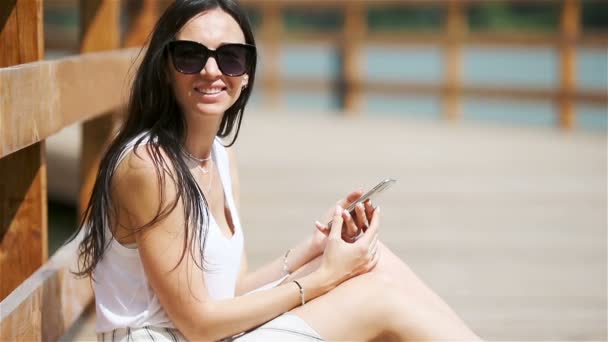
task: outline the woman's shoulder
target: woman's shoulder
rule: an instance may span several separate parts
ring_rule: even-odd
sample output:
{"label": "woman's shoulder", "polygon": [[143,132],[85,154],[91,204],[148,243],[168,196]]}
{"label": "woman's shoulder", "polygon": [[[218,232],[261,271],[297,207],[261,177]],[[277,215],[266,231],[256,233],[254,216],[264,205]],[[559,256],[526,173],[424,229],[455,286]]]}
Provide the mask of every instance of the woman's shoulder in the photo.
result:
{"label": "woman's shoulder", "polygon": [[[120,197],[126,197],[130,198],[134,196],[143,197],[148,193],[157,193],[160,189],[159,179],[166,179],[171,177],[158,177],[172,171],[171,161],[167,154],[162,147],[156,146],[149,144],[141,144],[126,152],[122,160],[117,166],[114,174],[112,178],[112,192]],[[163,188],[167,189],[167,184],[163,184]]]}

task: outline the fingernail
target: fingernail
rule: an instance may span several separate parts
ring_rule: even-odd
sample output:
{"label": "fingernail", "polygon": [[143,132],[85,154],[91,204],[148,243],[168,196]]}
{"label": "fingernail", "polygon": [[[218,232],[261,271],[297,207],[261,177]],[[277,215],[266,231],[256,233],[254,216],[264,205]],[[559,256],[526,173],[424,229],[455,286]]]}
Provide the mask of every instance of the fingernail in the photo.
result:
{"label": "fingernail", "polygon": [[341,215],[341,214],[343,210],[343,208],[339,205],[337,205],[336,208],[335,214],[337,215]]}
{"label": "fingernail", "polygon": [[351,216],[348,210],[343,210],[343,214],[344,213],[346,217],[350,217]]}
{"label": "fingernail", "polygon": [[358,203],[357,206],[357,208],[362,209],[364,209],[364,207],[362,203]]}

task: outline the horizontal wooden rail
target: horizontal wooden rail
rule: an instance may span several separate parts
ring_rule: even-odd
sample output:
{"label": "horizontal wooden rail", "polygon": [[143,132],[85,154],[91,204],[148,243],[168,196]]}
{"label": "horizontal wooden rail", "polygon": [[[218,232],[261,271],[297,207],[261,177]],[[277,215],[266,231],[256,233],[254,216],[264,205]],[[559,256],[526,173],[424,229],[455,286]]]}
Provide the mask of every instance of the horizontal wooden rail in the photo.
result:
{"label": "horizontal wooden rail", "polygon": [[42,140],[72,124],[100,116],[124,104],[128,97],[130,76],[134,71],[133,67],[139,49],[124,49],[119,50],[68,57],[52,61],[44,61],[0,69],[0,158]]}
{"label": "horizontal wooden rail", "polygon": [[[497,98],[507,98],[511,100],[546,100],[551,101],[563,96],[570,96],[576,101],[598,104],[608,104],[608,93],[601,91],[586,91],[578,90],[570,94],[562,92],[558,89],[546,88],[538,88],[490,85],[464,85],[452,89],[440,83],[427,82],[379,81],[360,81],[358,82],[351,82],[353,87],[362,92],[363,97],[367,93],[371,94],[378,93],[396,96],[419,95],[439,95],[451,91],[457,91],[463,95]],[[337,85],[336,81],[328,80],[295,78],[293,79],[282,79],[280,83],[284,89],[307,91],[313,91],[318,90],[329,91]],[[258,81],[266,88],[268,79],[262,79]]]}
{"label": "horizontal wooden rail", "polygon": [[[497,47],[512,47],[516,46],[529,47],[555,47],[564,42],[564,38],[554,33],[512,33],[490,32],[482,32],[478,33],[469,33],[456,41],[463,45]],[[450,42],[450,38],[441,32],[426,31],[418,32],[376,32],[372,31],[359,37],[367,46],[376,44],[394,47],[402,47],[406,45],[424,45],[437,46]],[[290,32],[281,38],[281,43],[291,44],[295,43],[310,44],[337,44],[343,40],[343,32]],[[608,46],[608,34],[597,33],[578,37],[571,42],[580,47],[604,49]]]}
{"label": "horizontal wooden rail", "polygon": [[60,249],[40,268],[0,303],[0,341],[57,341],[79,317],[86,308],[92,301],[93,297],[91,280],[87,278],[79,279],[69,272],[76,269],[76,249],[80,239],[76,239]]}
{"label": "horizontal wooden rail", "polygon": [[[456,1],[468,4],[478,4],[487,3],[489,0],[366,0],[291,0],[287,1],[283,0],[241,0],[240,3],[247,5],[260,5],[264,4],[273,5],[277,5],[285,7],[303,7],[310,8],[313,4],[315,8],[322,7],[342,7],[354,3],[363,3],[368,7],[397,6],[404,6],[444,5],[450,2]],[[559,3],[561,0],[495,0],[496,2],[529,4],[546,3]],[[606,0],[584,0],[590,3],[600,3]]]}

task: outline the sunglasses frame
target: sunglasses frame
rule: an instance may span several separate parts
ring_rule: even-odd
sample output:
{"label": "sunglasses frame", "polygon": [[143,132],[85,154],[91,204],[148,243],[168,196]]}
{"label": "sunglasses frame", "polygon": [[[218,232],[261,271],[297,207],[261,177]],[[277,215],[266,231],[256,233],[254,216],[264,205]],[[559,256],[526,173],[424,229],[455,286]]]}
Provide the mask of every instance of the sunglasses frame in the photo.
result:
{"label": "sunglasses frame", "polygon": [[[223,44],[214,50],[210,49],[204,45],[198,42],[189,40],[172,40],[166,46],[173,65],[175,70],[183,74],[197,74],[205,67],[210,57],[214,58],[222,74],[232,77],[236,77],[241,76],[248,72],[251,68],[252,63],[251,58],[256,56],[257,52],[255,45],[239,43],[229,43]],[[190,72],[186,72],[179,68],[174,57],[175,46],[181,43],[192,44],[201,47],[201,51],[204,51],[205,57],[201,63],[201,67],[198,71]],[[234,46],[244,47],[248,54],[246,57],[244,72],[235,74],[226,73],[223,69],[219,56],[220,50],[226,47],[229,47]]]}

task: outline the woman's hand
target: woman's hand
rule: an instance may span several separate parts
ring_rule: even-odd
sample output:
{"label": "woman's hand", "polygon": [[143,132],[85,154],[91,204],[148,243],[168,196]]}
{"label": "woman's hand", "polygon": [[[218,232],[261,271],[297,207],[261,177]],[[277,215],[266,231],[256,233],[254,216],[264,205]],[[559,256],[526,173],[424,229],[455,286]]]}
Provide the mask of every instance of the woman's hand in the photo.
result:
{"label": "woman's hand", "polygon": [[[374,209],[370,201],[367,201],[363,204],[358,205],[355,209],[355,213],[354,218],[345,211],[342,216],[343,220],[342,231],[342,238],[348,242],[353,242],[361,233],[366,231],[369,226],[369,220]],[[316,227],[311,240],[311,248],[316,256],[323,253],[330,230],[327,224],[316,221],[314,226]],[[363,190],[357,190],[347,195],[347,197],[338,201],[336,205],[345,208],[349,206],[362,196]],[[329,222],[336,209],[331,207],[323,217],[322,222]]]}
{"label": "woman's hand", "polygon": [[345,210],[341,207],[337,206],[328,238],[322,261],[321,269],[325,271],[332,280],[334,284],[338,284],[354,276],[368,272],[375,267],[379,259],[378,244],[379,208],[373,209],[369,226],[365,231],[362,236],[352,243],[349,243],[343,240],[341,228],[344,221]]}

